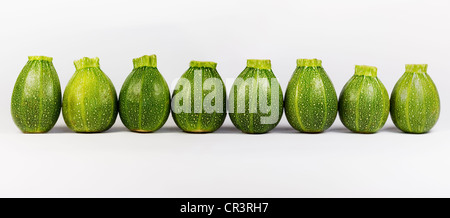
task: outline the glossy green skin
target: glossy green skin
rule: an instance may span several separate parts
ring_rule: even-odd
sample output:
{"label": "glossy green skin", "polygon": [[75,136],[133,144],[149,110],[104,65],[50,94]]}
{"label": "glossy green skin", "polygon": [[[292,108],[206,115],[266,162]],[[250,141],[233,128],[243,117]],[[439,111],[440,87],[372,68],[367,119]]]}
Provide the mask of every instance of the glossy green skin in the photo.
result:
{"label": "glossy green skin", "polygon": [[[197,133],[206,133],[215,131],[221,127],[226,117],[226,91],[225,86],[221,78],[216,69],[204,67],[190,67],[182,76],[181,78],[184,78],[190,81],[191,87],[190,93],[191,95],[191,113],[187,113],[183,112],[179,113],[172,112],[172,116],[177,126],[181,129],[186,132]],[[223,93],[222,97],[223,107],[222,113],[212,112],[214,113],[206,113],[206,112],[203,106],[203,101],[208,94],[215,90],[208,90],[202,89],[202,113],[194,113],[194,75],[196,70],[200,70],[202,73],[202,84],[209,78],[215,78],[219,79],[222,83],[223,89],[222,91]],[[176,95],[181,92],[186,92],[190,91],[183,88],[174,90],[172,97]],[[174,104],[174,99],[172,99],[172,104]]]}
{"label": "glossy green skin", "polygon": [[11,112],[14,122],[23,133],[39,133],[48,132],[54,126],[58,119],[61,109],[61,91],[59,79],[55,69],[51,62],[42,60],[34,60],[26,62],[27,63],[19,75],[14,87],[11,102]]}
{"label": "glossy green skin", "polygon": [[170,112],[170,93],[169,88],[165,80],[156,67],[142,66],[144,67],[135,68],[127,78],[124,83],[121,90],[119,100],[119,115],[124,125],[130,130],[138,132],[152,132],[161,128],[167,120]]}
{"label": "glossy green skin", "polygon": [[[238,88],[238,84],[235,82],[232,87],[230,95],[234,95],[234,102],[229,102],[229,104],[234,104],[234,110],[232,114],[230,111],[229,115],[233,124],[240,130],[245,133],[256,134],[266,133],[276,127],[281,119],[283,112],[283,95],[280,85],[279,88],[279,98],[278,96],[279,104],[278,122],[271,124],[265,124],[261,123],[261,117],[265,117],[270,116],[271,112],[267,113],[261,113],[259,105],[259,96],[257,102],[257,113],[250,113],[250,100],[249,96],[255,96],[259,95],[259,89],[251,89],[248,87],[244,89],[245,84],[241,83]],[[267,78],[271,86],[272,84],[271,78],[276,78],[272,70],[266,69],[258,69],[254,68],[246,67],[242,73],[237,77],[245,80],[249,78],[257,79],[253,85],[259,87],[260,80],[256,78]],[[270,87],[269,85],[267,95],[267,99],[268,105],[271,105],[272,100]],[[245,107],[245,113],[238,113],[238,104],[244,102],[246,104],[239,107]],[[250,94],[250,90],[254,92]],[[245,101],[242,99],[245,98]]]}
{"label": "glossy green skin", "polygon": [[435,125],[439,117],[440,111],[440,101],[437,89],[433,81],[427,73],[418,73],[406,72],[399,80],[396,84],[393,90],[390,101],[391,103],[391,117],[395,125],[401,130],[408,133],[426,133]]}
{"label": "glossy green skin", "polygon": [[116,119],[118,111],[116,91],[110,79],[97,67],[88,67],[76,71],[70,80],[64,92],[63,99],[63,106],[62,108],[64,120],[69,128],[76,132],[101,132],[109,129],[114,123]]}
{"label": "glossy green skin", "polygon": [[341,120],[345,127],[354,132],[363,133],[375,133],[384,126],[389,114],[389,105],[390,107],[388,91],[377,77],[370,76],[354,75],[345,85],[340,95],[339,102],[339,115]]}
{"label": "glossy green skin", "polygon": [[303,132],[309,132],[313,133],[322,132],[330,127],[333,123],[337,115],[338,105],[337,95],[333,85],[322,66],[313,67],[297,67],[288,85],[285,96],[285,111],[287,119],[291,126],[297,130]]}

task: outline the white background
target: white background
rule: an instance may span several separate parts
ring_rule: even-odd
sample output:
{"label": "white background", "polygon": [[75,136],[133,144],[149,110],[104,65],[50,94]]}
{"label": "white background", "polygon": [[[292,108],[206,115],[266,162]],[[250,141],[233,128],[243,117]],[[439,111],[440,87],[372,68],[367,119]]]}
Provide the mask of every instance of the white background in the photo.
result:
{"label": "white background", "polygon": [[[450,51],[450,3],[446,1],[241,1],[234,0],[217,1],[1,1],[0,6],[0,135],[0,197],[355,197],[450,197],[449,89]],[[160,131],[150,134],[131,133],[124,128],[119,118],[112,130],[99,134],[74,134],[66,127],[61,116],[54,130],[46,134],[22,134],[13,123],[10,113],[10,98],[16,78],[31,54],[52,56],[63,89],[75,70],[72,61],[84,57],[99,57],[102,70],[113,80],[117,92],[132,69],[132,59],[146,54],[157,54],[159,69],[170,85],[186,71],[190,60],[216,61],[220,75],[229,83],[245,68],[247,58],[271,59],[274,72],[279,79],[284,90],[295,68],[296,58],[320,58],[338,93],[353,73],[355,64],[366,64],[378,67],[378,75],[390,93],[395,83],[404,71],[404,63],[429,63],[428,73],[434,79],[441,96],[441,118],[431,133],[420,135],[403,134],[394,127],[390,119],[379,133],[368,135],[349,133],[338,119],[329,130],[321,134],[300,134],[290,127],[284,117],[279,126],[270,133],[261,135],[246,135],[234,128],[229,119],[218,132],[210,134],[190,134],[181,132],[175,125],[171,117]]]}

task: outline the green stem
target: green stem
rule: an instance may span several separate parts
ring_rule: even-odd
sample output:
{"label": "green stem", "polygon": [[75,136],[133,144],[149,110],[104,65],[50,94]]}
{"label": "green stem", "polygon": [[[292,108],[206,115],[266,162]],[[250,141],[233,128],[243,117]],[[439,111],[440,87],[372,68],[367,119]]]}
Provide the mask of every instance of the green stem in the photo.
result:
{"label": "green stem", "polygon": [[417,73],[426,73],[427,71],[427,69],[428,65],[426,64],[406,64],[405,66],[406,70],[405,70],[406,72]]}
{"label": "green stem", "polygon": [[157,66],[157,62],[156,55],[152,54],[154,55],[145,55],[141,57],[133,59],[133,64],[134,68],[144,67],[144,66],[148,67],[152,67],[156,68]]}
{"label": "green stem", "polygon": [[41,61],[45,61],[52,62],[53,58],[52,57],[42,56],[29,56],[28,59],[30,61],[35,61],[33,60]]}
{"label": "green stem", "polygon": [[190,67],[208,68],[212,68],[215,69],[217,65],[218,64],[214,62],[198,61],[191,61],[190,63]]}
{"label": "green stem", "polygon": [[267,59],[248,59],[247,62],[247,67],[251,68],[262,69],[271,69],[271,61]]}
{"label": "green stem", "polygon": [[99,57],[93,58],[84,57],[84,58],[74,61],[74,63],[76,70],[80,70],[81,69],[95,67],[100,67],[99,62]]}
{"label": "green stem", "polygon": [[372,66],[360,65],[356,65],[355,68],[355,75],[359,75],[366,76],[376,77],[377,75],[377,68]]}
{"label": "green stem", "polygon": [[297,59],[297,67],[318,67],[322,66],[322,61],[317,59]]}

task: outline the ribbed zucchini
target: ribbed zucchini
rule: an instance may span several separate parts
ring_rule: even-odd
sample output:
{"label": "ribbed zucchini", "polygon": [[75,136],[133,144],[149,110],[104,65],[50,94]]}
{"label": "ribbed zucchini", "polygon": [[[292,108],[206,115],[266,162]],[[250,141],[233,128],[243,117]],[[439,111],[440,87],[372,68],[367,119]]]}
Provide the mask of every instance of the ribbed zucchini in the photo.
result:
{"label": "ribbed zucchini", "polygon": [[216,69],[217,64],[213,62],[192,61],[190,64],[190,68],[185,72],[177,83],[173,93],[172,106],[172,116],[177,126],[186,132],[200,133],[213,132],[219,128],[223,123],[226,117],[226,91],[225,86],[221,78]]}
{"label": "ribbed zucchini", "polygon": [[391,95],[391,117],[395,125],[401,130],[408,133],[426,133],[435,125],[439,117],[440,111],[440,101],[438,92],[436,87],[430,76],[427,73],[427,64],[407,64],[405,73],[403,75],[396,84]]}
{"label": "ribbed zucchini", "polygon": [[61,91],[59,78],[53,65],[51,57],[39,56],[30,56],[25,66],[22,70],[17,79],[14,88],[11,100],[11,112],[13,120],[20,130],[25,133],[39,133],[48,132],[54,126],[58,119],[61,109]]}
{"label": "ribbed zucchini", "polygon": [[247,66],[242,73],[238,76],[233,85],[231,90],[229,102],[229,114],[233,124],[244,133],[265,133],[276,127],[282,117],[283,111],[283,94],[277,79],[271,69],[271,64],[270,60],[259,60],[251,59],[247,61]]}
{"label": "ribbed zucchini", "polygon": [[157,68],[156,55],[146,56],[134,59],[133,60],[134,69],[126,79],[121,89],[119,100],[119,114],[122,121],[125,126],[132,131],[141,132],[152,132],[157,130],[162,127],[167,120],[170,112],[170,95],[169,88],[165,80],[158,70]]}
{"label": "ribbed zucchini", "polygon": [[103,72],[100,68],[98,58],[86,58],[86,57],[74,62],[76,71],[66,86],[63,97],[63,105],[62,109],[65,122],[69,128],[76,132],[101,132],[109,129],[114,123],[116,119],[118,111],[117,106],[117,98],[115,89],[110,79]]}
{"label": "ribbed zucchini", "polygon": [[312,132],[310,133],[322,132],[330,127],[333,123],[337,115],[338,103],[336,92],[332,83],[322,66],[322,61],[315,59],[297,59],[297,67],[292,76],[286,90],[284,105],[287,119],[291,126],[297,130],[303,132]]}
{"label": "ribbed zucchini", "polygon": [[354,132],[363,133],[372,133],[376,132],[384,126],[389,114],[389,96],[387,90],[377,76],[377,68],[369,66],[361,66],[357,65],[355,68],[355,74],[345,85],[340,95],[339,102],[339,115],[342,122],[347,128]]}

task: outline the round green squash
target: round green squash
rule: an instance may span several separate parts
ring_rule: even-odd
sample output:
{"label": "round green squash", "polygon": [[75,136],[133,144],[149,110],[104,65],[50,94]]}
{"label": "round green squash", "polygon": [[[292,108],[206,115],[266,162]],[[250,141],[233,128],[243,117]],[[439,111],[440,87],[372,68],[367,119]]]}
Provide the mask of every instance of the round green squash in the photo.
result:
{"label": "round green squash", "polygon": [[233,124],[240,130],[245,133],[255,134],[268,132],[277,126],[283,114],[283,94],[279,83],[271,69],[271,64],[270,60],[261,60],[249,59],[247,62],[247,66],[234,82],[231,91],[229,101],[229,115]]}
{"label": "round green squash", "polygon": [[322,66],[322,61],[315,59],[297,59],[297,66],[290,80],[286,91],[284,104],[286,116],[288,121],[293,128],[301,132],[317,133],[322,132],[330,127],[333,123],[337,115],[338,105],[337,95],[334,86]]}
{"label": "round green squash", "polygon": [[125,126],[132,131],[139,132],[153,132],[161,128],[167,120],[170,112],[170,92],[167,83],[157,68],[156,55],[146,56],[138,58],[132,60],[134,68],[125,81],[121,89],[119,97],[119,114],[122,121]]}
{"label": "round green squash", "polygon": [[15,123],[20,130],[25,133],[41,133],[48,132],[54,126],[58,119],[61,109],[61,91],[59,78],[53,65],[51,57],[39,56],[30,56],[24,68],[23,68],[16,81],[12,95],[11,102],[11,111],[12,117]]}
{"label": "round green squash", "polygon": [[62,107],[63,117],[66,124],[70,129],[76,132],[83,132],[87,133],[92,132],[101,132],[109,129],[114,123],[116,119],[118,111],[116,91],[111,81],[100,68],[98,58],[88,58],[86,57],[74,62],[76,70],[74,74],[66,86],[63,97],[63,105]]}
{"label": "round green squash", "polygon": [[390,110],[392,119],[396,127],[407,133],[426,133],[435,125],[439,117],[440,111],[440,101],[438,92],[436,87],[430,76],[427,73],[427,64],[408,64],[406,67],[406,71],[396,84],[391,95],[391,106]]}
{"label": "round green squash", "polygon": [[387,90],[377,76],[377,68],[369,66],[361,66],[357,65],[355,68],[355,74],[346,84],[341,92],[339,99],[339,115],[341,120],[345,127],[354,132],[361,133],[375,133],[384,126],[389,114],[389,96]]}
{"label": "round green squash", "polygon": [[226,91],[225,86],[221,78],[216,69],[217,63],[211,62],[191,61],[189,69],[184,73],[177,83],[172,98],[172,116],[177,126],[185,132],[198,133],[202,133],[213,132],[220,128],[226,117]]}

